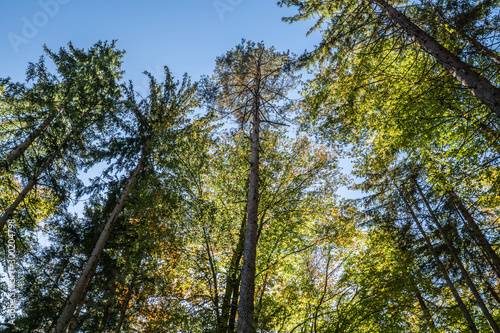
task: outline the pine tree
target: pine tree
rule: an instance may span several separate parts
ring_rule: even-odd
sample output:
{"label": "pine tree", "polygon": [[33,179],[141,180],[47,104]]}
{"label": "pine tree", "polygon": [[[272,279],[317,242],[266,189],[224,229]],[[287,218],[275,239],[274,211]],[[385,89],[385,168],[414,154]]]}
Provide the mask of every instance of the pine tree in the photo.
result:
{"label": "pine tree", "polygon": [[272,48],[266,49],[262,43],[244,42],[217,59],[217,64],[213,78],[212,85],[207,85],[207,97],[212,107],[222,115],[232,115],[243,130],[251,123],[250,136],[251,143],[250,176],[248,198],[248,208],[240,292],[240,299],[238,309],[238,332],[254,332],[255,270],[256,252],[258,237],[259,172],[260,166],[260,138],[261,127],[267,125],[275,126],[282,124],[281,119],[285,119],[286,106],[282,102],[287,100],[286,93],[296,86],[296,78],[291,72],[292,60],[289,53],[278,53]]}

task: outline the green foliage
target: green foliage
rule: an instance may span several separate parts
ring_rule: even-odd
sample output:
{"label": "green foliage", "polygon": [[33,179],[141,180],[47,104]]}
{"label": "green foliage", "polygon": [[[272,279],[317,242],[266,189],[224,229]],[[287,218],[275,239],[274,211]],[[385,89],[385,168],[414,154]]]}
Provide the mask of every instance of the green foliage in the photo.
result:
{"label": "green foliage", "polygon": [[[254,323],[257,332],[463,332],[469,329],[459,298],[480,332],[491,330],[465,278],[467,273],[495,320],[500,320],[498,271],[471,225],[475,224],[496,253],[500,236],[498,232],[500,130],[497,116],[444,70],[372,1],[281,1],[279,5],[297,7],[298,13],[286,21],[316,20],[310,32],[320,30],[323,38],[315,50],[300,57],[245,41],[216,60],[216,70],[198,84],[186,75],[177,82],[166,66],[162,80],[147,73],[150,94],[138,97],[132,83],[120,85],[122,55],[114,43],[99,42],[86,51],[70,44],[56,53],[45,48],[46,56],[28,66],[26,83],[0,79],[0,206],[5,212],[32,176],[50,161],[12,216],[19,228],[17,243],[20,309],[14,328],[2,327],[1,332],[50,332],[103,228],[137,162],[143,157],[145,164],[129,194],[69,328],[75,332],[235,332],[247,218],[250,175],[251,126],[260,123],[259,191]],[[498,85],[498,1],[438,0],[393,4],[422,29],[492,83]],[[339,156],[352,158],[356,188],[367,195],[361,200],[340,198],[336,189],[350,184],[339,168]],[[286,93],[299,88],[297,68],[306,65],[314,77],[306,83],[300,103],[291,102]],[[102,162],[103,172],[85,188],[76,175]],[[87,201],[82,215],[71,214],[68,210],[72,198]],[[238,130],[226,130],[226,117],[236,121]],[[295,115],[299,128],[284,129]],[[2,302],[7,299],[6,286],[2,284]],[[46,59],[54,63],[55,72],[50,71]],[[451,253],[444,236],[456,250]],[[444,234],[435,224],[440,221]]]}

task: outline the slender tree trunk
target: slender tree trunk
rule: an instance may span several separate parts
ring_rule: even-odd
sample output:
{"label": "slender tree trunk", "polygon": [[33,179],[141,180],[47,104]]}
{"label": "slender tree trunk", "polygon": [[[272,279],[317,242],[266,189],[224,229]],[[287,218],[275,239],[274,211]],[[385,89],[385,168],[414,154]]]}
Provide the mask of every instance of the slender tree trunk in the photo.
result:
{"label": "slender tree trunk", "polygon": [[42,173],[50,166],[55,159],[66,144],[68,143],[75,131],[76,130],[72,130],[57,147],[55,150],[44,163],[36,172],[28,182],[21,192],[18,196],[10,206],[3,214],[0,218],[0,230],[2,230],[7,221],[11,218],[13,213],[24,199],[31,189],[34,187]]}
{"label": "slender tree trunk", "polygon": [[434,249],[431,242],[417,217],[410,204],[405,197],[403,193],[400,193],[400,197],[404,202],[406,206],[408,211],[415,222],[425,242],[427,247],[431,253],[442,275],[445,280],[448,287],[452,293],[459,308],[460,309],[469,329],[474,333],[479,333],[479,332],[468,310],[460,296],[451,279],[446,268],[440,259],[438,255]]}
{"label": "slender tree trunk", "polygon": [[232,333],[235,332],[236,322],[236,317],[238,308],[239,294],[239,288],[241,279],[241,275],[239,275],[233,284],[233,292],[231,304],[231,308],[228,327],[228,333]]}
{"label": "slender tree trunk", "polygon": [[126,311],[130,302],[132,295],[136,277],[137,277],[137,273],[134,273],[133,277],[128,289],[120,311],[120,315],[115,332],[116,333],[120,333],[122,325],[123,325],[125,319],[126,313]]}
{"label": "slender tree trunk", "polygon": [[[247,220],[246,213],[243,218],[241,223],[239,235],[238,242],[232,256],[226,279],[226,287],[222,303],[221,310],[221,322],[218,328],[217,333],[226,333],[228,329],[228,324],[230,316],[231,304],[231,299],[235,287],[238,292],[239,284],[237,282],[239,278],[239,271],[240,263],[244,248],[245,230]],[[246,207],[245,211],[248,209]]]}
{"label": "slender tree trunk", "polygon": [[489,126],[482,122],[478,122],[478,129],[484,138],[492,148],[494,148],[497,153],[500,153],[500,145],[498,141],[500,138],[500,134],[497,130],[493,129]]}
{"label": "slender tree trunk", "polygon": [[493,286],[490,282],[488,277],[486,276],[485,275],[481,267],[483,265],[479,263],[478,263],[476,259],[478,258],[474,256],[470,258],[474,266],[476,273],[482,281],[483,281],[484,285],[490,294],[492,298],[496,301],[499,306],[500,304],[500,298],[498,294]]}
{"label": "slender tree trunk", "polygon": [[499,65],[500,65],[500,58],[494,51],[482,44],[474,38],[470,36],[464,32],[458,29],[456,30],[461,34],[478,49],[485,55],[490,57],[493,61]]}
{"label": "slender tree trunk", "polygon": [[370,0],[375,4],[379,6],[386,14],[390,18],[420,45],[423,50],[428,53],[465,87],[474,95],[478,98],[489,108],[500,117],[500,89],[496,87],[489,81],[475,71],[467,64],[462,61],[455,55],[444,47],[441,44],[415,24],[407,17],[384,0]]}
{"label": "slender tree trunk", "polygon": [[77,329],[76,325],[78,321],[79,316],[83,307],[86,296],[90,288],[91,284],[91,282],[95,274],[95,268],[92,273],[88,283],[85,289],[84,295],[83,296],[78,305],[75,313],[70,322],[68,330],[68,333],[74,333]]}
{"label": "slender tree trunk", "polygon": [[423,312],[423,316],[427,322],[426,327],[427,328],[428,328],[430,332],[436,332],[437,330],[431,314],[417,286],[415,284],[415,288],[414,292],[416,296],[420,306]]}
{"label": "slender tree trunk", "polygon": [[484,282],[486,287],[488,291],[496,302],[500,305],[500,298],[498,294],[495,290],[493,286],[491,284],[487,279],[488,278],[484,278]]}
{"label": "slender tree trunk", "polygon": [[500,65],[500,58],[494,51],[482,44],[476,39],[470,36],[465,32],[461,29],[458,28],[445,19],[445,18],[439,11],[438,14],[442,22],[442,23],[446,24],[459,33],[463,37],[468,41],[477,49],[480,51],[485,55],[489,57],[495,62]]}
{"label": "slender tree trunk", "polygon": [[112,275],[107,279],[111,279],[112,280],[108,282],[108,296],[109,298],[106,303],[101,322],[99,330],[99,332],[106,332],[108,326],[110,314],[111,314],[111,309],[113,306],[115,301],[116,289],[116,281],[117,273],[115,269],[111,269],[111,273]]}
{"label": "slender tree trunk", "polygon": [[144,149],[141,157],[135,169],[130,176],[129,181],[122,193],[118,202],[115,206],[89,258],[64,309],[57,322],[56,333],[64,333],[74,312],[76,307],[80,300],[91,276],[91,272],[94,270],[110,235],[117,217],[121,212],[130,192],[132,185],[142,168],[146,157],[146,149]]}
{"label": "slender tree trunk", "polygon": [[470,290],[474,296],[478,304],[486,318],[492,329],[494,333],[500,333],[500,330],[497,325],[486,306],[482,298],[469,275],[462,262],[458,255],[456,250],[452,243],[446,234],[425,196],[421,188],[416,180],[413,180],[414,184],[422,199],[432,219],[436,225],[447,246],[452,257],[459,268]]}
{"label": "slender tree trunk", "polygon": [[446,193],[454,203],[460,213],[466,221],[468,226],[477,242],[480,247],[488,257],[492,267],[498,277],[500,278],[500,258],[494,250],[489,242],[486,237],[481,230],[468,210],[455,192],[453,190]]}
{"label": "slender tree trunk", "polygon": [[[263,281],[259,288],[257,289],[257,293],[258,301],[254,316],[254,326],[258,326],[260,318],[262,307],[262,302],[265,292],[266,289],[269,276],[269,271],[266,271],[266,273]],[[260,292],[260,296],[259,298],[259,294]]]}
{"label": "slender tree trunk", "polygon": [[20,157],[21,157],[28,147],[34,142],[36,138],[42,134],[51,123],[62,111],[56,112],[51,112],[47,118],[26,138],[23,142],[13,149],[11,153],[7,157],[5,160],[0,163],[0,166],[6,169],[8,169],[11,164]]}
{"label": "slender tree trunk", "polygon": [[320,309],[323,304],[325,298],[327,294],[328,288],[329,270],[331,261],[331,257],[329,256],[328,256],[326,264],[325,273],[324,285],[322,294],[318,303],[315,308],[314,316],[313,327],[310,331],[317,333],[318,331],[317,325],[317,321]]}
{"label": "slender tree trunk", "polygon": [[256,69],[256,73],[254,97],[254,111],[253,120],[251,157],[250,178],[248,205],[247,222],[241,279],[240,294],[240,299],[238,307],[238,318],[237,333],[254,333],[255,329],[253,321],[254,313],[255,284],[257,239],[258,225],[258,196],[259,174],[260,132],[260,99],[259,95],[260,91],[260,62]]}
{"label": "slender tree trunk", "polygon": [[209,243],[209,239],[205,228],[203,227],[204,236],[205,240],[205,246],[207,253],[209,263],[214,287],[214,295],[213,300],[216,317],[216,322],[218,327],[221,323],[221,321],[219,309],[219,305],[218,284],[217,275],[215,265],[215,263],[212,257],[212,251]]}

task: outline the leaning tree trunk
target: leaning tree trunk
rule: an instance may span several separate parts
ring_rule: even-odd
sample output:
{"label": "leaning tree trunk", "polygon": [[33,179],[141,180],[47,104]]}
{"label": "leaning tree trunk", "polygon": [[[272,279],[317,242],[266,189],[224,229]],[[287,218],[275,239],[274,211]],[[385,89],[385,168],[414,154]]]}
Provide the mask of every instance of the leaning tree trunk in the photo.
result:
{"label": "leaning tree trunk", "polygon": [[52,122],[62,111],[52,112],[23,142],[13,149],[11,153],[7,156],[5,160],[1,161],[0,166],[6,169],[8,169],[11,164],[23,155],[27,148],[34,142],[37,137],[41,135]]}
{"label": "leaning tree trunk", "polygon": [[466,32],[461,29],[460,29],[451,23],[440,13],[437,14],[440,18],[442,23],[447,25],[451,28],[456,31],[464,38],[471,43],[474,47],[480,51],[485,55],[489,57],[495,62],[499,65],[500,65],[500,58],[493,50],[482,44],[476,39],[467,34]]}
{"label": "leaning tree trunk", "polygon": [[379,6],[386,14],[390,18],[420,45],[423,50],[428,53],[466,88],[484,104],[500,117],[500,89],[496,87],[489,81],[478,73],[452,53],[414,23],[406,16],[402,13],[383,0],[370,0],[375,4]]}
{"label": "leaning tree trunk", "polygon": [[48,168],[59,154],[60,152],[69,141],[75,132],[75,128],[67,135],[63,141],[59,144],[55,150],[44,163],[36,172],[28,182],[21,192],[18,196],[10,206],[4,213],[0,218],[0,231],[6,223],[12,216],[14,212],[30,191],[34,187],[42,173]]}
{"label": "leaning tree trunk", "polygon": [[415,284],[414,288],[415,288],[414,292],[416,296],[423,313],[423,316],[426,322],[426,329],[429,329],[430,332],[437,332],[437,328],[434,322],[431,314],[427,305],[426,304],[424,299],[419,290],[417,285]]}
{"label": "leaning tree trunk", "polygon": [[75,313],[71,319],[68,330],[68,333],[75,333],[78,328],[77,326],[78,320],[79,317],[84,304],[84,300],[91,286],[91,283],[93,278],[95,274],[95,267],[94,270],[91,272],[89,281],[87,285],[83,294],[83,296],[78,305]]}
{"label": "leaning tree trunk", "polygon": [[456,250],[436,216],[417,181],[413,180],[414,184],[422,199],[432,219],[437,227],[439,232],[443,238],[453,259],[459,268],[470,290],[475,297],[476,301],[486,318],[492,330],[496,333],[500,333],[500,330],[497,325],[478,291],[458,255]]}
{"label": "leaning tree trunk", "polygon": [[448,191],[447,194],[453,202],[462,216],[465,220],[472,233],[478,244],[487,256],[490,262],[492,267],[499,278],[500,278],[500,258],[494,250],[489,242],[486,237],[481,230],[468,210],[458,196],[454,191]]}
{"label": "leaning tree trunk", "polygon": [[241,279],[240,294],[240,300],[238,306],[238,314],[237,333],[255,333],[253,321],[254,311],[255,283],[256,263],[256,255],[258,224],[258,198],[259,172],[260,128],[260,101],[259,96],[260,86],[260,67],[257,65],[256,86],[254,96],[255,101],[254,108],[252,135],[252,139],[249,196],[248,201],[247,222]]}
{"label": "leaning tree trunk", "polygon": [[130,192],[132,185],[137,177],[142,168],[146,158],[146,151],[144,148],[140,159],[135,169],[132,173],[126,186],[122,193],[118,202],[115,206],[89,258],[64,309],[57,322],[56,333],[64,333],[76,308],[82,297],[85,289],[91,276],[91,273],[97,264],[115,223],[117,217],[121,212]]}
{"label": "leaning tree trunk", "polygon": [[213,259],[212,250],[210,246],[209,239],[207,232],[203,225],[203,231],[205,243],[205,248],[207,252],[207,255],[210,268],[210,272],[212,273],[213,285],[214,290],[213,303],[216,316],[216,321],[217,325],[220,325],[221,321],[220,319],[219,304],[218,286],[217,275],[214,258]]}
{"label": "leaning tree trunk", "polygon": [[445,280],[448,287],[452,293],[459,308],[460,309],[469,329],[474,333],[479,333],[479,332],[469,312],[457,290],[454,285],[449,276],[448,271],[436,252],[431,242],[421,224],[407,199],[405,198],[403,193],[400,193],[400,197],[406,205],[408,211],[415,222],[425,242],[428,249],[431,253],[442,275]]}
{"label": "leaning tree trunk", "polygon": [[115,268],[111,268],[111,277],[108,277],[108,287],[108,291],[107,293],[109,297],[105,305],[101,322],[99,329],[99,332],[106,332],[108,326],[109,320],[115,300],[116,290],[117,292],[116,283],[117,273]]}
{"label": "leaning tree trunk", "polygon": [[117,324],[117,326],[115,330],[115,333],[120,333],[121,329],[122,326],[126,317],[126,311],[128,307],[130,301],[132,297],[135,280],[137,276],[137,273],[134,273],[130,284],[128,289],[120,311],[120,315],[119,320]]}

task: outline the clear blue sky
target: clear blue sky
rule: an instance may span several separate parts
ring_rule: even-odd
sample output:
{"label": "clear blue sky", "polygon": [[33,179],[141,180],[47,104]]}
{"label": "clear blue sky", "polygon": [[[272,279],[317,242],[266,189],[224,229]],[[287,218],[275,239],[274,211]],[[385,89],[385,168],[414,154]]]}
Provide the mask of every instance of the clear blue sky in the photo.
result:
{"label": "clear blue sky", "polygon": [[[72,41],[77,48],[88,48],[99,40],[109,40],[118,39],[118,48],[126,50],[123,67],[126,71],[125,79],[132,79],[136,90],[144,95],[149,84],[142,73],[146,69],[158,78],[163,74],[163,66],[167,65],[178,79],[186,71],[195,81],[202,75],[212,74],[216,58],[240,43],[242,38],[258,42],[263,41],[268,46],[275,46],[278,51],[289,50],[299,55],[306,49],[311,50],[319,41],[318,33],[308,37],[304,36],[314,22],[301,22],[289,24],[282,21],[282,17],[295,15],[295,8],[279,8],[275,0],[147,0],[143,1],[119,0],[0,0],[0,77],[10,76],[16,81],[24,81],[27,62],[36,62],[43,52],[42,47],[44,43],[54,51]],[[344,165],[348,171],[351,165],[344,161]]]}
{"label": "clear blue sky", "polygon": [[318,41],[317,37],[304,37],[312,22],[288,24],[281,21],[282,17],[294,14],[294,9],[277,7],[275,0],[148,0],[144,1],[116,0],[87,1],[75,0],[19,0],[11,1],[3,0],[0,6],[0,77],[10,76],[17,81],[23,81],[27,63],[37,61],[42,52],[42,45],[46,44],[49,48],[55,50],[71,41],[76,47],[87,48],[99,40],[118,39],[118,48],[126,50],[123,64],[127,79],[132,79],[139,90],[147,85],[141,74],[146,69],[157,76],[162,74],[164,64],[169,66],[177,78],[187,71],[195,80],[204,74],[211,74],[215,59],[240,42],[242,38],[258,42],[263,40],[267,46],[273,45],[280,51],[290,50],[296,53],[312,48]]}

